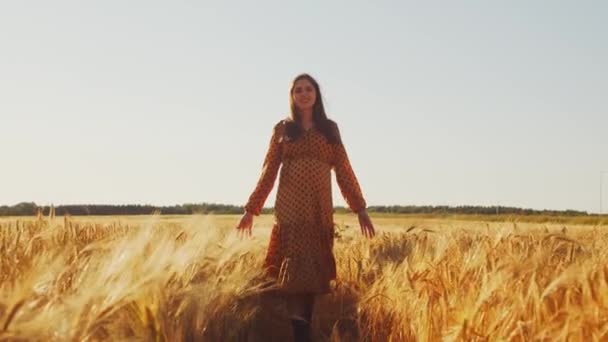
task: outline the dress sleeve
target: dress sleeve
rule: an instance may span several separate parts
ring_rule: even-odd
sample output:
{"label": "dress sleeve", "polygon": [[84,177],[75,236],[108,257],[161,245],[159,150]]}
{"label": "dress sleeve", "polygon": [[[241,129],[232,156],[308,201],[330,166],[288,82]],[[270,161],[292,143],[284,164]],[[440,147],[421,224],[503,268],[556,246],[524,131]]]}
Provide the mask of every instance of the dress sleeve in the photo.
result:
{"label": "dress sleeve", "polygon": [[268,196],[274,185],[281,162],[281,144],[280,146],[281,134],[280,130],[281,122],[280,124],[275,125],[267,152],[264,160],[261,174],[254,190],[250,196],[245,206],[245,210],[255,215],[259,215]]}
{"label": "dress sleeve", "polygon": [[366,208],[366,202],[362,194],[359,183],[350,163],[346,150],[342,142],[337,126],[335,126],[336,133],[339,141],[334,146],[334,168],[336,176],[336,179],[342,194],[350,209],[355,213]]}

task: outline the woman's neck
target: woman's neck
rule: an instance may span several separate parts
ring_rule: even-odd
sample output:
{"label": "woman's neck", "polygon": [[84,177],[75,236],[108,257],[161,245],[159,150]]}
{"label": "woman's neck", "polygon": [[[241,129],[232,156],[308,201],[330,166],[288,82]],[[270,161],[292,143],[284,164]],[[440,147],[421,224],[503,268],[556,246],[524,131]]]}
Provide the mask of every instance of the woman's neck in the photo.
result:
{"label": "woman's neck", "polygon": [[313,116],[312,114],[312,110],[311,110],[307,112],[302,112],[300,115],[300,122],[301,126],[305,129],[307,129],[311,128],[314,124]]}

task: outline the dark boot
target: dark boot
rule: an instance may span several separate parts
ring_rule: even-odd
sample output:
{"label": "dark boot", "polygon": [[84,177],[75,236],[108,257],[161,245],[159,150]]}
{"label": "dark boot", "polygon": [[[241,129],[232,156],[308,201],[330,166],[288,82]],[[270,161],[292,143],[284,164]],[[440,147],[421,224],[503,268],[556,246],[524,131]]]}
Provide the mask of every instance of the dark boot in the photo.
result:
{"label": "dark boot", "polygon": [[312,342],[311,337],[311,327],[309,322],[303,320],[297,319],[292,319],[291,321],[293,329],[294,342]]}

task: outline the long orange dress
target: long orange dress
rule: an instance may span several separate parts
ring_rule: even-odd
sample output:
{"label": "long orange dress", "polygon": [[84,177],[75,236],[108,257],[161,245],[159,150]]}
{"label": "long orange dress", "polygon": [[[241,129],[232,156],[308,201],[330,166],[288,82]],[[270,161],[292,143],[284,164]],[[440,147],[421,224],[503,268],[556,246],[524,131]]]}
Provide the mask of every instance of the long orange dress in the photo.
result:
{"label": "long orange dress", "polygon": [[317,128],[305,129],[301,136],[293,142],[284,141],[285,119],[274,125],[272,137],[263,165],[261,176],[245,207],[247,211],[255,215],[259,215],[266,199],[273,187],[280,167],[280,175],[274,211],[275,219],[264,265],[267,274],[277,280],[276,284],[280,290],[289,293],[328,293],[330,289],[330,281],[336,278],[336,267],[333,251],[334,228],[332,195],[331,170],[335,170],[337,183],[350,209],[355,212],[365,208],[366,203],[342,142],[331,145]]}

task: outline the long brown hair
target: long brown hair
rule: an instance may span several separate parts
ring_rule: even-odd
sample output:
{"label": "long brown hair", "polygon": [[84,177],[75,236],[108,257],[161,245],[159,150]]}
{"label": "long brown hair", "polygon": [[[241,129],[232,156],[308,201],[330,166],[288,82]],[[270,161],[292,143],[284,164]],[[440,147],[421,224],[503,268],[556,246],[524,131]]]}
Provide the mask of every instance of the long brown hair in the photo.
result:
{"label": "long brown hair", "polygon": [[318,82],[311,76],[308,74],[304,73],[295,77],[292,81],[289,94],[290,94],[290,115],[285,127],[285,135],[286,141],[293,141],[297,139],[302,135],[303,129],[301,123],[301,118],[293,99],[293,93],[296,82],[303,79],[308,80],[313,86],[316,92],[316,100],[313,106],[313,121],[315,125],[326,139],[333,144],[340,143],[340,138],[336,123],[331,120],[327,117],[323,103],[322,96]]}

